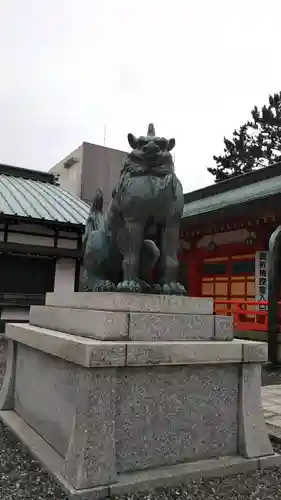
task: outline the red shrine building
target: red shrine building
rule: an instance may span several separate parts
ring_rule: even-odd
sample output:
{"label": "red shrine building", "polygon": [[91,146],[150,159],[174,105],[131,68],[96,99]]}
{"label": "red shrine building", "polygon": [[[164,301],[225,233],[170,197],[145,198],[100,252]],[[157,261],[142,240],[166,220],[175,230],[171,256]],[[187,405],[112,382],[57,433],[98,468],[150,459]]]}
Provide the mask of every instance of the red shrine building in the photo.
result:
{"label": "red shrine building", "polygon": [[[181,227],[181,251],[180,255],[181,269],[181,280],[185,282],[190,296],[214,297],[215,302],[215,312],[230,313],[235,304],[246,301],[252,310],[267,310],[267,304],[251,304],[251,302],[264,302],[268,300],[268,256],[269,240],[272,234],[281,223],[281,163],[276,165],[240,176],[220,183],[211,185],[185,195],[185,204]],[[265,329],[260,323],[260,330]],[[258,322],[262,323],[261,316]]]}
{"label": "red shrine building", "polygon": [[[221,310],[222,304],[217,301],[267,301],[268,295],[267,270],[268,244],[271,234],[281,223],[281,163],[270,167],[253,172],[185,194],[185,204],[181,227],[180,280],[186,285],[189,295],[212,297],[216,300],[216,307]],[[89,203],[97,187],[101,187],[105,196],[105,210],[111,197],[111,193],[120,175],[120,170],[127,152],[114,150],[86,143],[85,143],[50,170],[58,174],[61,187]]]}
{"label": "red shrine building", "polygon": [[[212,297],[214,301],[214,314],[233,315],[236,334],[241,334],[253,339],[258,337],[270,341],[271,331],[275,338],[270,351],[272,360],[274,350],[279,352],[278,356],[281,361],[281,345],[277,347],[277,332],[281,331],[281,315],[277,305],[281,296],[280,289],[281,262],[275,267],[273,279],[269,272],[272,255],[269,251],[269,241],[273,234],[280,229],[278,245],[275,245],[275,256],[281,249],[281,163],[185,194],[185,203],[180,232],[181,241],[179,256],[180,272],[179,280],[185,285],[190,296]],[[51,170],[59,176],[60,186],[89,204],[97,187],[102,188],[105,198],[105,210],[110,200],[112,190],[115,186],[126,155],[125,151],[118,151],[86,143],[79,147]],[[274,295],[269,284],[274,282]]]}
{"label": "red shrine building", "polygon": [[[185,194],[185,204],[181,227],[180,270],[180,281],[186,285],[189,296],[214,297],[214,312],[218,314],[234,314],[234,310],[240,304],[247,304],[247,309],[258,312],[249,317],[244,315],[243,322],[235,329],[267,331],[268,269],[268,246],[271,235],[281,224],[281,163],[270,167],[253,172]],[[111,193],[120,175],[120,170],[126,156],[126,152],[113,150],[99,146],[83,143],[80,147],[69,155],[52,169],[59,177],[60,185],[68,191],[89,203],[97,187],[101,187],[105,196],[105,210],[111,197]]]}

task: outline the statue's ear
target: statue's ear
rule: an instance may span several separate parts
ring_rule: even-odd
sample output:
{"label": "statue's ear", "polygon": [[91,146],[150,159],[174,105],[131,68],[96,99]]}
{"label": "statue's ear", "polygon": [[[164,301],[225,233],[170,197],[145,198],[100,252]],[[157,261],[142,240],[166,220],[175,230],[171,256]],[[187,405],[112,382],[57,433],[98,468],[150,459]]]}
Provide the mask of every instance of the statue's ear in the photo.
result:
{"label": "statue's ear", "polygon": [[137,147],[137,139],[133,134],[129,133],[127,137],[128,137],[128,139],[129,145],[130,145],[132,149],[136,149]]}
{"label": "statue's ear", "polygon": [[171,139],[169,139],[167,148],[169,152],[170,151],[175,147],[175,139],[173,138]]}

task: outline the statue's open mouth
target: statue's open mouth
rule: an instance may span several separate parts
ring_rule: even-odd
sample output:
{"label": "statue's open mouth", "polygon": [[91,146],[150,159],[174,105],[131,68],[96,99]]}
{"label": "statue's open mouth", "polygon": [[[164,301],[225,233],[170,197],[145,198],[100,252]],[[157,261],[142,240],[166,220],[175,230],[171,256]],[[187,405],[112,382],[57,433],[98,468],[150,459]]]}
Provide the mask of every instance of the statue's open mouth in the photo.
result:
{"label": "statue's open mouth", "polygon": [[158,160],[159,155],[158,153],[154,154],[156,153],[144,153],[143,158],[146,161],[153,162],[157,162],[157,158]]}

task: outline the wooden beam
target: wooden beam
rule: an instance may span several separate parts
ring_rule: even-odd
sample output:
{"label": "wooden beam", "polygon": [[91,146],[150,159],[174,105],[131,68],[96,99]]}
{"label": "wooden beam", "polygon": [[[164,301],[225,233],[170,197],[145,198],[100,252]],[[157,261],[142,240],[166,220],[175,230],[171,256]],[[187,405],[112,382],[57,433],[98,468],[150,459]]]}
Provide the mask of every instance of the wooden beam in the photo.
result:
{"label": "wooden beam", "polygon": [[58,229],[62,231],[67,231],[69,230],[78,234],[83,234],[85,226],[82,224],[74,224],[66,222],[62,222],[53,220],[47,220],[39,218],[25,217],[16,216],[14,215],[0,214],[0,219],[2,223],[16,224],[20,223],[27,224],[36,224],[44,226],[50,228],[54,229]]}
{"label": "wooden beam", "polygon": [[57,257],[76,258],[80,258],[80,251],[77,249],[71,249],[48,247],[31,245],[27,245],[15,243],[10,243],[0,242],[0,253],[11,253],[35,255],[50,256]]}
{"label": "wooden beam", "polygon": [[8,225],[6,222],[4,225],[4,242],[7,243],[8,239]]}

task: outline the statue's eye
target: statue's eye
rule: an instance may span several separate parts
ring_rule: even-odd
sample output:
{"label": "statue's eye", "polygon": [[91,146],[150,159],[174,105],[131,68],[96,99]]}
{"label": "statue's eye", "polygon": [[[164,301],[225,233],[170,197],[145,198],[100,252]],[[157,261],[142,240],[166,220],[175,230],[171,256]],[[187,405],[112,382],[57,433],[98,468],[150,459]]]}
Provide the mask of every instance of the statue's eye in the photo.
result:
{"label": "statue's eye", "polygon": [[166,150],[167,146],[167,142],[164,140],[159,140],[157,141],[156,142],[156,143],[161,150],[164,151]]}
{"label": "statue's eye", "polygon": [[138,141],[138,145],[139,149],[141,149],[145,146],[146,142],[144,139],[139,139]]}

